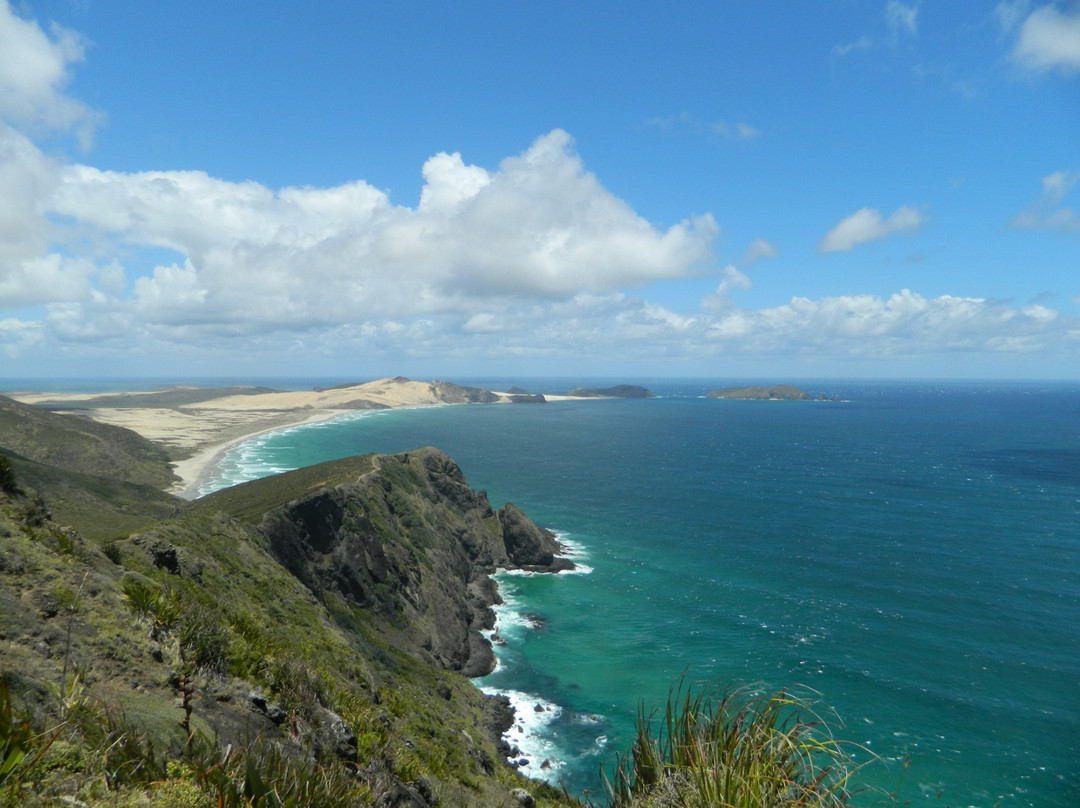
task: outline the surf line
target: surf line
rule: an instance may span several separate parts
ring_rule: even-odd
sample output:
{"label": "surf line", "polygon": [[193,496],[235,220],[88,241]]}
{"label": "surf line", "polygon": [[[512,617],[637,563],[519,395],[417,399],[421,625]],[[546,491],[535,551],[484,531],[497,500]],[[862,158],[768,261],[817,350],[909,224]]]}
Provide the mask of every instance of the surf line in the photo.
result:
{"label": "surf line", "polygon": [[[526,776],[558,785],[568,757],[581,757],[578,753],[564,748],[556,742],[556,727],[567,713],[563,706],[541,695],[515,687],[514,668],[523,663],[515,661],[516,649],[526,640],[529,633],[542,627],[543,619],[530,611],[517,597],[518,591],[511,583],[511,579],[553,574],[518,570],[500,570],[492,576],[498,588],[500,602],[493,607],[496,617],[494,627],[485,633],[495,651],[496,667],[490,674],[472,680],[484,694],[506,697],[513,712],[513,724],[502,736],[503,750],[509,764]],[[574,569],[553,573],[558,576],[591,574],[594,570],[582,561],[585,548],[556,531],[556,537],[563,549],[560,554],[574,561]],[[574,717],[601,726],[606,720],[598,715]],[[601,735],[595,740],[598,746],[606,745],[606,736]]]}

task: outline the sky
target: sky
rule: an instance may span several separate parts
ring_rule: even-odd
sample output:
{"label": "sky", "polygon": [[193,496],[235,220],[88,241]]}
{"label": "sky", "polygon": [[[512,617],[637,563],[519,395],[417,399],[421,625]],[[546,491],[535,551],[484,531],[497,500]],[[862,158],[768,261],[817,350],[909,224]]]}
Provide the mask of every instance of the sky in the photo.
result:
{"label": "sky", "polygon": [[0,0],[0,377],[319,377],[362,380],[387,375],[438,378],[565,375],[603,377],[1080,379],[1080,2],[944,0],[592,0],[402,0],[295,3],[241,0]]}

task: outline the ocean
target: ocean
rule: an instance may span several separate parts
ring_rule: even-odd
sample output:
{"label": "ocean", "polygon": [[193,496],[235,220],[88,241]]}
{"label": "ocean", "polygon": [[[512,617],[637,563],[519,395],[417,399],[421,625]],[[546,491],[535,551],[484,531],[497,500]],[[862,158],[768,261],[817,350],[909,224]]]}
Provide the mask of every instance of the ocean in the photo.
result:
{"label": "ocean", "polygon": [[[645,383],[657,397],[505,406],[472,405],[371,412],[264,435],[231,449],[203,491],[337,457],[435,445],[456,459],[473,487],[485,489],[495,507],[511,500],[573,547],[578,573],[554,575],[501,574],[499,666],[477,686],[510,695],[519,710],[514,735],[529,774],[563,784],[572,793],[601,797],[600,769],[629,747],[637,709],[661,705],[678,678],[726,687],[795,688],[815,695],[819,712],[835,716],[837,737],[858,745],[860,805],[994,806],[1080,806],[1080,384],[801,381],[805,390],[841,401],[777,402],[706,399],[704,393],[725,383],[663,380]],[[459,380],[501,390],[515,384],[532,392],[566,392],[574,380]]]}

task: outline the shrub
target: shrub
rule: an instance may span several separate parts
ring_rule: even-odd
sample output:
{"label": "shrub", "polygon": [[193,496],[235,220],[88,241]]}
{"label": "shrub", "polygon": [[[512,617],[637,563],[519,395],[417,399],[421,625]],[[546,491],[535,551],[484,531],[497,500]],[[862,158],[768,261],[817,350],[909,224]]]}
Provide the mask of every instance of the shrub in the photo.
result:
{"label": "shrub", "polygon": [[5,455],[0,455],[0,491],[9,494],[15,494],[18,490],[17,482],[13,466],[9,458]]}
{"label": "shrub", "polygon": [[230,638],[228,629],[218,618],[216,614],[198,604],[194,604],[182,611],[179,622],[179,645],[182,658],[201,670],[219,672],[226,668],[229,654]]}
{"label": "shrub", "polygon": [[176,592],[170,589],[163,590],[153,583],[140,577],[128,576],[121,581],[121,588],[126,603],[137,616],[151,624],[151,634],[156,637],[159,632],[171,630],[182,612],[182,604]]}

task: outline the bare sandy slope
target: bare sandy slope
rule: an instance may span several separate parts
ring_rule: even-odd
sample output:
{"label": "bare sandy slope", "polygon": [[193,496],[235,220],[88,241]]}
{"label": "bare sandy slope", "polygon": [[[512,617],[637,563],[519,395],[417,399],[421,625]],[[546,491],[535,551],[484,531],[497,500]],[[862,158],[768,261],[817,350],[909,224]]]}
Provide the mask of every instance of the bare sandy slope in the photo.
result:
{"label": "bare sandy slope", "polygon": [[200,403],[201,408],[219,410],[286,410],[309,409],[368,409],[426,406],[450,403],[464,403],[464,399],[453,395],[445,388],[454,386],[441,382],[416,381],[398,377],[384,379],[357,385],[320,391],[302,391],[230,396]]}

